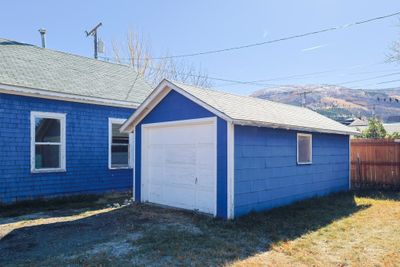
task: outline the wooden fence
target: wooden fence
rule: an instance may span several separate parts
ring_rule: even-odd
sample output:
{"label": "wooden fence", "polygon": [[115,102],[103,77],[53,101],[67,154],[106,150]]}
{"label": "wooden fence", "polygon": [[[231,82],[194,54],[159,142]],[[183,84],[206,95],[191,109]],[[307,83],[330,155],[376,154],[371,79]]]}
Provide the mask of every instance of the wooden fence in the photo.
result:
{"label": "wooden fence", "polygon": [[351,139],[351,178],[353,188],[375,188],[400,189],[400,140],[376,139]]}

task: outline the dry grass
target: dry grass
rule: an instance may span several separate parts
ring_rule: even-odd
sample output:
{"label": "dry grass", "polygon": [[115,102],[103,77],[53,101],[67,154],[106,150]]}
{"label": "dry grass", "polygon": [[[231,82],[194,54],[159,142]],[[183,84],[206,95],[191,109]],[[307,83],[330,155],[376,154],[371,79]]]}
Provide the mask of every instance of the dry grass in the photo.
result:
{"label": "dry grass", "polygon": [[31,213],[14,217],[0,215],[0,266],[24,265],[28,266],[59,265],[85,266],[160,265],[168,266],[173,265],[215,266],[220,265],[249,266],[400,266],[400,193],[367,192],[362,194],[348,193],[313,199],[263,213],[253,214],[232,222],[227,222],[194,213],[136,204],[117,208],[106,207],[108,199],[87,201],[84,209],[67,207],[56,209],[33,209]]}
{"label": "dry grass", "polygon": [[353,109],[361,109],[366,111],[369,109],[364,106],[360,105],[356,103],[350,102],[342,99],[331,97],[323,97],[321,100],[321,102],[329,104],[336,104],[340,107],[345,107]]}
{"label": "dry grass", "polygon": [[234,266],[274,266],[278,265],[293,266],[400,266],[400,202],[398,197],[391,198],[384,195],[364,195],[354,197],[357,206],[364,206],[365,208],[353,214],[335,221],[328,225],[317,230],[305,234],[295,239],[274,243],[269,250],[258,254],[241,261],[236,262]]}

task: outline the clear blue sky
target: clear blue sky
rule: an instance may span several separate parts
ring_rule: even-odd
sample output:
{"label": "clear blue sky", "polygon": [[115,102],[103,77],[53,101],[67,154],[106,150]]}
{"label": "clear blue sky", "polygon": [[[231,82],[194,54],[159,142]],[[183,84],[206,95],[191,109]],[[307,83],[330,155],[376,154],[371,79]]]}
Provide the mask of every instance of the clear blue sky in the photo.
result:
{"label": "clear blue sky", "polygon": [[[144,35],[151,45],[154,55],[161,55],[167,51],[171,54],[179,54],[234,46],[263,41],[340,25],[400,11],[400,0],[367,1],[363,0],[338,0],[224,1],[203,0],[199,1],[151,1],[18,1],[2,1],[2,14],[0,18],[0,37],[40,45],[40,36],[37,30],[42,26],[48,30],[47,40],[48,48],[92,57],[92,39],[86,38],[84,32],[100,21],[104,24],[98,33],[106,44],[106,48],[109,52],[111,40],[123,41],[129,28]],[[397,64],[375,64],[383,61],[391,43],[400,37],[400,21],[398,17],[336,31],[284,42],[219,54],[187,58],[187,62],[202,66],[212,76],[245,81],[265,79],[330,70],[336,70],[327,73],[294,79],[275,80],[268,83],[286,84],[339,83],[393,73],[400,70]],[[350,87],[381,88],[400,86],[400,82],[380,84],[375,83],[400,79],[400,74],[379,79],[345,84]],[[225,82],[214,82],[217,88],[242,94],[247,94],[261,87],[251,85],[230,85]]]}

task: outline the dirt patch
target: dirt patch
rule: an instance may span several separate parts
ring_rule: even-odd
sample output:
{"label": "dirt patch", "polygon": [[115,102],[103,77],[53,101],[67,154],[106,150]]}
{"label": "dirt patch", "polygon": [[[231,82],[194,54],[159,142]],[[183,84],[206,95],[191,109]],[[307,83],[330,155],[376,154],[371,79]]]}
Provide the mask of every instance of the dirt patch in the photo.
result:
{"label": "dirt patch", "polygon": [[138,250],[139,249],[132,245],[133,242],[139,239],[142,235],[140,233],[136,233],[134,234],[128,234],[126,239],[123,239],[96,244],[93,248],[85,252],[86,256],[95,255],[101,253],[107,253],[114,257],[118,257],[125,256],[130,253],[132,253]]}

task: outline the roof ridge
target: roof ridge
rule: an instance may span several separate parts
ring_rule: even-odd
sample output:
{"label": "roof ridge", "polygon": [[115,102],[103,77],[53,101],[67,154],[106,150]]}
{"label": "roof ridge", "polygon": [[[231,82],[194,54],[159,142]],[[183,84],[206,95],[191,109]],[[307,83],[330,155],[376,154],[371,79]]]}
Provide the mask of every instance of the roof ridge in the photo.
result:
{"label": "roof ridge", "polygon": [[90,60],[94,62],[98,62],[102,64],[102,63],[114,65],[118,66],[122,66],[128,68],[137,73],[137,71],[133,69],[130,65],[119,63],[110,62],[84,56],[82,55],[74,54],[70,52],[63,51],[47,48],[40,47],[34,44],[27,43],[16,41],[11,39],[3,38],[0,37],[0,40],[5,40],[17,43],[18,44],[24,45],[28,45],[36,49],[48,51],[56,53],[59,53],[71,56],[78,57],[84,59]]}
{"label": "roof ridge", "polygon": [[303,110],[309,110],[308,108],[297,106],[279,102],[274,101],[262,98],[255,97],[247,95],[241,95],[229,92],[216,90],[216,89],[209,88],[195,85],[186,84],[181,82],[171,81],[173,83],[178,85],[179,87],[179,84],[186,86],[189,86],[200,89],[223,94],[229,95],[237,97],[241,97],[251,99],[257,101],[268,102],[279,105],[288,106],[292,108],[297,108]]}
{"label": "roof ridge", "polygon": [[3,38],[0,39],[0,83],[7,85],[42,90],[49,93],[55,92],[83,97],[93,97],[114,100],[125,101],[138,104],[148,95],[153,88],[135,68],[125,65],[108,62],[70,53],[19,42]]}

